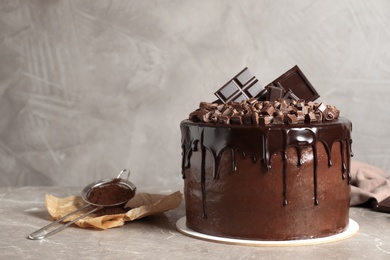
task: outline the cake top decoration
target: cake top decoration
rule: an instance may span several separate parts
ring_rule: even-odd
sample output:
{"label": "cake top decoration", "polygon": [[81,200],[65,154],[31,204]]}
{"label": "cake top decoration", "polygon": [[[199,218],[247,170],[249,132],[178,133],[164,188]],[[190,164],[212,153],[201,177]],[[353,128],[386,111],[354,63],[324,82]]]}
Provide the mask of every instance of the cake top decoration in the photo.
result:
{"label": "cake top decoration", "polygon": [[283,89],[285,94],[289,91],[293,93],[298,97],[308,102],[313,101],[320,97],[319,95],[312,85],[297,65],[295,66],[280,76],[271,83],[267,85],[266,89],[271,86],[275,86]]}
{"label": "cake top decoration", "polygon": [[250,72],[248,68],[245,68],[218,90],[215,95],[220,99],[212,103],[201,102],[198,109],[189,115],[189,120],[196,122],[227,124],[261,125],[311,123],[327,121],[333,121],[339,117],[340,111],[334,106],[313,102],[320,96],[317,92],[297,65],[296,65],[263,88],[256,77]]}
{"label": "cake top decoration", "polygon": [[293,100],[289,102],[285,99],[280,99],[273,101],[260,101],[254,98],[238,102],[232,101],[224,104],[201,102],[198,109],[189,115],[189,120],[196,122],[210,123],[227,124],[264,125],[281,124],[313,123],[327,121],[333,121],[339,117],[340,111],[334,106],[324,104],[311,101],[307,102],[301,99],[297,101]]}
{"label": "cake top decoration", "polygon": [[232,79],[220,88],[215,94],[223,103],[227,103],[233,101],[240,102],[240,101],[255,97],[260,94],[263,88],[262,87],[254,75],[250,72],[248,68],[245,68],[240,72]]}
{"label": "cake top decoration", "polygon": [[255,76],[251,73],[247,67],[245,68],[219,89],[215,94],[223,103],[227,103],[231,101],[241,102],[242,100],[246,100],[254,97],[259,100],[264,101],[264,100],[273,101],[283,98],[286,99],[303,99],[308,102],[315,100],[320,96],[297,65],[295,66],[270,83],[263,89]]}

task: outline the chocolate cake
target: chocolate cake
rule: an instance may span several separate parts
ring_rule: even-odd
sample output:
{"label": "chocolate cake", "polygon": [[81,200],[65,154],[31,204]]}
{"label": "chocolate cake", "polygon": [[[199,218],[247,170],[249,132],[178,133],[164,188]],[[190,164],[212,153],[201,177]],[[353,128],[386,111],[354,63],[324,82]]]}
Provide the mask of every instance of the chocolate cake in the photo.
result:
{"label": "chocolate cake", "polygon": [[352,124],[348,119],[339,117],[339,111],[336,107],[313,101],[320,96],[308,81],[297,65],[264,88],[260,88],[258,81],[247,68],[242,71],[215,93],[221,100],[211,103],[201,102],[199,109],[191,113],[188,119],[181,122],[182,146],[182,175],[184,179],[184,190],[186,206],[186,226],[192,230],[209,235],[233,238],[274,241],[317,238],[333,235],[341,232],[347,227],[349,220],[351,139]]}

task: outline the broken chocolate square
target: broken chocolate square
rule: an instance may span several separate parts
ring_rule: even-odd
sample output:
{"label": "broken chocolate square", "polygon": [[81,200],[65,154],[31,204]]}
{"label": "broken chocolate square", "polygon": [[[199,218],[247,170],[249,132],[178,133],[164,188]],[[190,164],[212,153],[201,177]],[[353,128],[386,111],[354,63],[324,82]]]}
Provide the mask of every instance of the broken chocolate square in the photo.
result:
{"label": "broken chocolate square", "polygon": [[292,99],[297,99],[297,98],[305,100],[307,102],[316,100],[320,96],[302,72],[297,65],[292,68],[269,84],[268,86],[282,86],[288,94],[290,89],[294,95]]}
{"label": "broken chocolate square", "polygon": [[263,89],[263,88],[258,81],[254,75],[250,72],[248,68],[244,68],[241,72],[236,75],[233,79],[228,82],[218,90],[215,94],[223,103],[227,103],[231,101],[241,102],[242,100],[246,100],[257,96]]}
{"label": "broken chocolate square", "polygon": [[267,89],[267,100],[273,102],[278,100],[282,98],[285,91],[282,87],[274,86],[268,86]]}

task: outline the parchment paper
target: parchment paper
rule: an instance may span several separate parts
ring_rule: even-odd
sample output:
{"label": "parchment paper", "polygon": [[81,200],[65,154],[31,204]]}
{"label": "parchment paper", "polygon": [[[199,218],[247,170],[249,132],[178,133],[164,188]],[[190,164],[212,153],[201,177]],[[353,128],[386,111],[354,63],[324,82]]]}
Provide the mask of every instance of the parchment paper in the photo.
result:
{"label": "parchment paper", "polygon": [[[75,222],[76,225],[83,228],[89,228],[106,229],[124,225],[126,221],[131,221],[155,214],[162,213],[175,208],[180,205],[182,198],[182,194],[178,191],[168,195],[141,193],[137,193],[134,198],[127,202],[124,208],[130,208],[126,213],[110,215],[105,215],[101,216],[93,215],[88,216]],[[46,207],[49,213],[54,219],[58,219],[85,205],[87,203],[79,196],[71,196],[63,198],[58,198],[47,193],[45,200]],[[66,219],[64,222],[68,222],[76,218],[87,211],[82,211]]]}

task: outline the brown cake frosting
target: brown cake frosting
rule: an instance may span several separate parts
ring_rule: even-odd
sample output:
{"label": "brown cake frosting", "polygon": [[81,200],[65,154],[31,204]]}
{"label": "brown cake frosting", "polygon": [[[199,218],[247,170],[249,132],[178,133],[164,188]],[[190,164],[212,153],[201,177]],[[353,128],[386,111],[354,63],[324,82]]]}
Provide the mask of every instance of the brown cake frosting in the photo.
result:
{"label": "brown cake frosting", "polygon": [[225,237],[262,240],[287,240],[315,238],[328,236],[342,232],[347,227],[349,220],[350,181],[351,134],[352,126],[350,121],[339,116],[339,112],[336,107],[310,101],[306,102],[297,98],[279,98],[272,101],[253,97],[238,102],[234,101],[211,103],[202,102],[197,110],[191,113],[188,120],[181,121],[182,147],[182,175],[184,179],[184,190],[186,206],[186,223],[188,228],[206,234]]}

